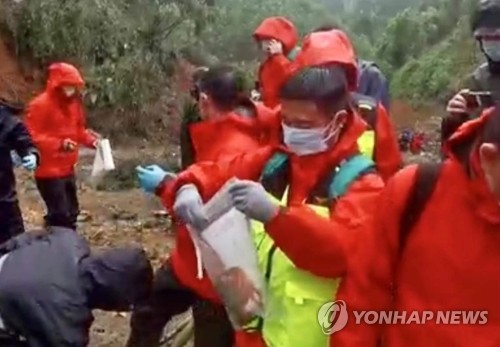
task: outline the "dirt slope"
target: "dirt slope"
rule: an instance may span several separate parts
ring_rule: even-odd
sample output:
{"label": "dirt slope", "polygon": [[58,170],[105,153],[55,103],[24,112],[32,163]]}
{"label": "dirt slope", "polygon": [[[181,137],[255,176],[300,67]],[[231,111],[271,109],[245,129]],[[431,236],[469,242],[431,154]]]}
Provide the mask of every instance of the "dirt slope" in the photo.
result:
{"label": "dirt slope", "polygon": [[26,102],[32,96],[34,91],[38,89],[39,83],[34,83],[37,79],[34,72],[27,73],[21,69],[20,65],[17,59],[0,35],[0,97],[12,101],[19,101]]}

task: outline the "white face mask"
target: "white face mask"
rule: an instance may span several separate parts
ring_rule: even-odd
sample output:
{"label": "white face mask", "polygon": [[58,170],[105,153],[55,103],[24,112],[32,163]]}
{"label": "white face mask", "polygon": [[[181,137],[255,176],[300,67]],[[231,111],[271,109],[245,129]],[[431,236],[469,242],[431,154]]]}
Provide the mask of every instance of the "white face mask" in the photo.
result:
{"label": "white face mask", "polygon": [[324,152],[329,149],[329,141],[339,133],[341,129],[341,126],[328,133],[329,125],[324,127],[307,129],[295,128],[282,123],[284,144],[293,152],[299,156],[309,155]]}
{"label": "white face mask", "polygon": [[67,97],[72,97],[76,94],[77,90],[76,87],[70,86],[66,86],[62,88],[63,90],[64,95]]}
{"label": "white face mask", "polygon": [[494,62],[500,62],[500,40],[483,40],[482,43],[483,50],[486,56]]}

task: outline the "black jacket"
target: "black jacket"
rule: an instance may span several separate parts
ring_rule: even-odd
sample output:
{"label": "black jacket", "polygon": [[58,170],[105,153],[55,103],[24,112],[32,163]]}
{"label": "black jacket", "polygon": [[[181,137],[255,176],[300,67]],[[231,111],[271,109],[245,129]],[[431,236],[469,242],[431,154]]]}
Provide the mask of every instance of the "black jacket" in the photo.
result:
{"label": "black jacket", "polygon": [[5,202],[12,202],[16,200],[15,185],[15,178],[13,170],[13,165],[11,160],[10,151],[15,150],[21,158],[31,153],[38,155],[36,148],[27,129],[19,117],[14,115],[14,110],[0,103],[0,203]]}
{"label": "black jacket", "polygon": [[0,247],[0,255],[9,253],[0,272],[0,315],[8,329],[24,337],[30,347],[83,347],[88,345],[90,327],[93,320],[92,309],[125,310],[136,299],[138,292],[152,277],[152,270],[145,254],[140,248],[121,249],[117,248],[100,254],[91,254],[87,241],[72,230],[63,228],[52,228],[50,232],[24,233],[8,241]]}

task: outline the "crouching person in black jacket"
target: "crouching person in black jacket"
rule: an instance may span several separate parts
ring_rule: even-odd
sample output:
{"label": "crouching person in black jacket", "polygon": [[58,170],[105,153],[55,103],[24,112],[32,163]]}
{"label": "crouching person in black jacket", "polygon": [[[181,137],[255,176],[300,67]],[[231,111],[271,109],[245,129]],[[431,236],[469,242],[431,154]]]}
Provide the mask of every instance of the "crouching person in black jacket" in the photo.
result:
{"label": "crouching person in black jacket", "polygon": [[11,237],[24,232],[23,220],[19,206],[15,188],[15,176],[13,170],[13,163],[11,157],[11,151],[15,151],[20,158],[20,164],[26,169],[31,171],[35,170],[39,161],[38,153],[26,128],[19,117],[14,115],[22,110],[8,105],[0,99],[0,243],[3,243]]}
{"label": "crouching person in black jacket", "polygon": [[1,325],[0,346],[59,347],[83,347],[88,345],[90,327],[93,321],[92,309],[100,309],[110,311],[126,311],[149,296],[153,275],[152,267],[143,249],[132,247],[113,248],[94,253],[90,251],[88,243],[71,229],[51,227],[46,230],[28,232],[11,239],[0,247],[0,311]]}

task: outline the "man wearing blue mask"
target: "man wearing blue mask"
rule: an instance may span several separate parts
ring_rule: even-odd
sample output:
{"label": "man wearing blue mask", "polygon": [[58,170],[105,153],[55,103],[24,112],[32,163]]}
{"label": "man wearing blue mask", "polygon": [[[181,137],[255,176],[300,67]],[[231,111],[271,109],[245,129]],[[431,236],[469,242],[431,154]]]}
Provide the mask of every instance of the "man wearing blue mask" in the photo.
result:
{"label": "man wearing blue mask", "polygon": [[[480,65],[467,79],[463,84],[463,89],[450,99],[446,109],[449,116],[442,120],[442,141],[446,140],[465,121],[480,115],[482,110],[491,106],[496,102],[500,102],[500,0],[479,0],[472,17],[472,26],[473,34],[478,43],[480,49],[486,58],[486,62]],[[478,99],[475,97],[474,92],[479,92],[483,95]]]}
{"label": "man wearing blue mask", "polygon": [[15,186],[15,176],[13,170],[14,165],[21,166],[30,171],[35,170],[39,161],[38,152],[27,130],[22,121],[16,114],[20,113],[21,109],[11,105],[0,99],[0,243],[3,243],[11,237],[24,232],[23,220],[19,206]]}
{"label": "man wearing blue mask", "polygon": [[[357,88],[358,74],[353,46],[342,31],[333,30],[309,34],[291,69],[290,76],[280,89],[281,116],[281,144],[275,144],[226,160],[200,162],[191,166],[172,182],[165,178],[160,184],[161,173],[151,169],[144,178],[151,176],[152,188],[161,196],[166,207],[170,209],[178,222],[188,224],[201,232],[208,222],[201,206],[231,179],[237,178],[228,191],[232,204],[252,221],[251,235],[256,245],[260,269],[266,280],[267,299],[266,308],[273,308],[260,317],[239,316],[244,329],[236,332],[236,345],[241,347],[294,346],[308,347],[327,346],[329,337],[318,328],[317,317],[319,309],[326,302],[335,300],[339,279],[349,275],[349,266],[375,210],[378,194],[383,187],[383,181],[376,171],[375,164],[360,152],[357,141],[366,128],[353,103],[351,92]],[[194,253],[190,265],[194,270],[197,263]],[[275,312],[287,312],[276,316]],[[196,281],[196,271],[192,271]]]}

